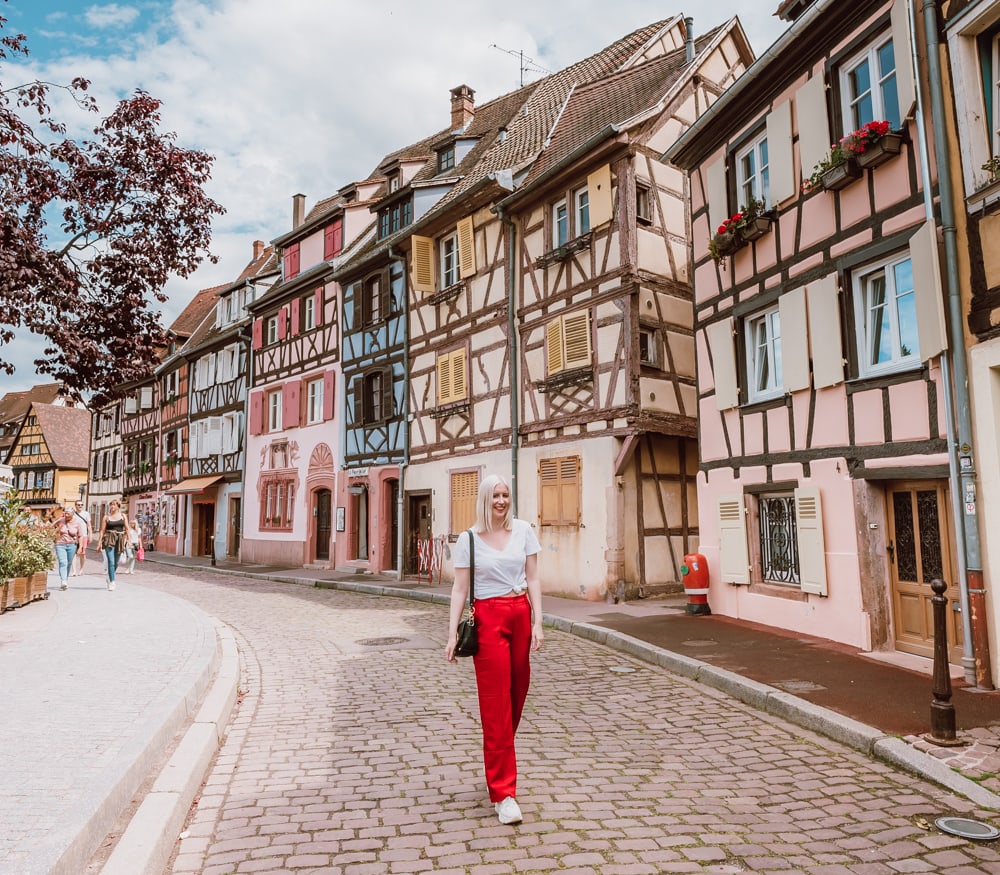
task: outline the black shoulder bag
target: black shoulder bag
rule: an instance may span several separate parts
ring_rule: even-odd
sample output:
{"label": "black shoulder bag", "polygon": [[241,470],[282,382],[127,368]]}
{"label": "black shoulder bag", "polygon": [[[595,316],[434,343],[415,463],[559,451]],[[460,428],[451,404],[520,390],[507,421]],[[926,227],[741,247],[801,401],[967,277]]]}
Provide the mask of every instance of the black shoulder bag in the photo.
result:
{"label": "black shoulder bag", "polygon": [[470,558],[469,577],[469,617],[460,622],[457,631],[457,640],[454,652],[455,657],[465,657],[474,656],[478,650],[478,636],[474,616],[474,590],[475,572],[474,549],[474,538],[472,529],[468,529]]}

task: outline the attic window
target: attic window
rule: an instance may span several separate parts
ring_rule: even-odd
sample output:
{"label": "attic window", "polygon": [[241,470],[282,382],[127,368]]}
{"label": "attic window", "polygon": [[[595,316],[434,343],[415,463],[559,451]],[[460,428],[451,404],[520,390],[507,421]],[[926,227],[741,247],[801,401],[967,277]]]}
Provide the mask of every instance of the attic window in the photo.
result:
{"label": "attic window", "polygon": [[453,169],[455,166],[455,147],[453,143],[452,145],[441,149],[438,153],[438,173]]}
{"label": "attic window", "polygon": [[388,189],[389,193],[395,192],[399,189],[400,183],[399,174],[392,174],[388,179]]}

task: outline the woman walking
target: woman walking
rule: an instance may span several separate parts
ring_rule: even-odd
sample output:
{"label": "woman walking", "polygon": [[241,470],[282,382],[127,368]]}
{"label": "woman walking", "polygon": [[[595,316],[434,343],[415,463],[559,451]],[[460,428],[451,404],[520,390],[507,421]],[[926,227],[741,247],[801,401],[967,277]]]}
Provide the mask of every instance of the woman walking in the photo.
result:
{"label": "woman walking", "polygon": [[514,741],[531,679],[529,651],[540,649],[543,641],[541,590],[537,570],[537,555],[541,547],[529,523],[512,518],[509,486],[501,477],[492,474],[483,479],[478,491],[475,529],[459,536],[454,552],[455,578],[451,596],[446,660],[455,662],[456,633],[470,592],[470,540],[474,537],[474,605],[479,648],[474,660],[483,738],[484,771],[490,799],[502,824],[520,823],[523,817],[517,802],[517,768]]}
{"label": "woman walking", "polygon": [[77,551],[79,541],[82,536],[81,527],[75,520],[72,508],[67,507],[62,515],[55,523],[56,538],[55,545],[60,581],[60,590],[66,590],[68,586],[67,580]]}
{"label": "woman walking", "polygon": [[125,551],[128,541],[128,531],[129,523],[127,517],[120,509],[120,503],[116,500],[111,500],[108,513],[102,520],[99,538],[100,547],[106,559],[106,577],[108,590],[114,591],[117,566],[121,556]]}
{"label": "woman walking", "polygon": [[128,542],[125,555],[127,562],[127,569],[123,572],[130,575],[134,574],[135,566],[139,548],[141,541],[139,523],[134,520],[127,526]]}

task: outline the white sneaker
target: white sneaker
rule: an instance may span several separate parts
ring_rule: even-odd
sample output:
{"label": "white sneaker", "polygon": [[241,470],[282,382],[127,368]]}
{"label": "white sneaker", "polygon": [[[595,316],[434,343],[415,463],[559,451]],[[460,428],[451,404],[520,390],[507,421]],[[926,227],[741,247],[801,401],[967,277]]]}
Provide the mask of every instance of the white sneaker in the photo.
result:
{"label": "white sneaker", "polygon": [[500,824],[514,824],[522,822],[522,813],[515,798],[510,796],[495,804],[495,808]]}
{"label": "white sneaker", "polygon": [[115,589],[115,582],[113,581],[109,581],[107,587],[109,591],[114,591]]}

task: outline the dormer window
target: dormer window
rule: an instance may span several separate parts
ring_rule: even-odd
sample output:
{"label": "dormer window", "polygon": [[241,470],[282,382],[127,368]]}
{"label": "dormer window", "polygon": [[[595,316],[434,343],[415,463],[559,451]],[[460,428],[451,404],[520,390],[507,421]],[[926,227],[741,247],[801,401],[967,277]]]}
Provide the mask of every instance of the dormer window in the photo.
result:
{"label": "dormer window", "polygon": [[400,186],[400,179],[398,174],[394,174],[388,177],[388,192],[392,193],[398,190]]}
{"label": "dormer window", "polygon": [[455,167],[455,146],[452,144],[438,151],[438,174],[452,169]]}
{"label": "dormer window", "polygon": [[408,198],[378,212],[378,230],[379,238],[384,238],[398,231],[412,223],[412,201]]}

